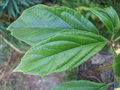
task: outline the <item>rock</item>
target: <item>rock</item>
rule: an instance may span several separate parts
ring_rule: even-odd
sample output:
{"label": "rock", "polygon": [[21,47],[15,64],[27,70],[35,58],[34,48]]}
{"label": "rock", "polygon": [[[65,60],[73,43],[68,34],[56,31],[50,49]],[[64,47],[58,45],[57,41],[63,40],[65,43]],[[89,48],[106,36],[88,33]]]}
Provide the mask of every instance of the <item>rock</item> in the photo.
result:
{"label": "rock", "polygon": [[[99,68],[107,65],[111,65],[113,61],[113,57],[114,57],[113,55],[106,52],[101,52],[99,53],[95,55],[97,56],[95,56],[83,64],[78,67],[78,72],[77,79],[80,80],[87,80],[103,83],[109,83],[114,81],[114,77],[113,70],[111,68],[99,71],[96,71],[96,68]],[[108,90],[113,90],[113,86],[111,88],[110,86]]]}
{"label": "rock", "polygon": [[99,65],[104,63],[105,61],[105,57],[99,53],[97,55],[92,58],[91,59],[91,63],[94,64],[99,64]]}

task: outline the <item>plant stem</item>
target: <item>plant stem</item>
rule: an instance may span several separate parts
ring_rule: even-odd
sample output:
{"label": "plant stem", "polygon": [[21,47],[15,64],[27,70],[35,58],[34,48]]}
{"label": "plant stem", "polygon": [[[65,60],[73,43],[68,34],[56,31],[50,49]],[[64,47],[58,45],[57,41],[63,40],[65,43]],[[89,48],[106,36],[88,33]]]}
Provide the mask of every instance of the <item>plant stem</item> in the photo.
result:
{"label": "plant stem", "polygon": [[114,82],[112,82],[110,83],[106,84],[109,86],[114,84]]}
{"label": "plant stem", "polygon": [[120,35],[119,37],[114,40],[117,41],[120,39]]}
{"label": "plant stem", "polygon": [[112,42],[114,39],[114,35],[115,37],[114,33],[111,38]]}
{"label": "plant stem", "polygon": [[10,23],[4,20],[0,20],[0,22],[4,23],[9,25]]}
{"label": "plant stem", "polygon": [[1,36],[4,42],[7,44],[16,51],[21,54],[25,54],[25,52],[20,50],[17,48],[6,39],[5,38]]}
{"label": "plant stem", "polygon": [[14,20],[15,20],[17,19],[11,16],[6,15],[8,14],[3,14],[3,17]]}
{"label": "plant stem", "polygon": [[112,68],[112,64],[111,64],[109,65],[108,65],[101,67],[94,69],[97,71],[101,71],[107,69]]}
{"label": "plant stem", "polygon": [[114,52],[115,56],[118,54],[116,53],[115,50],[113,46],[111,46]]}

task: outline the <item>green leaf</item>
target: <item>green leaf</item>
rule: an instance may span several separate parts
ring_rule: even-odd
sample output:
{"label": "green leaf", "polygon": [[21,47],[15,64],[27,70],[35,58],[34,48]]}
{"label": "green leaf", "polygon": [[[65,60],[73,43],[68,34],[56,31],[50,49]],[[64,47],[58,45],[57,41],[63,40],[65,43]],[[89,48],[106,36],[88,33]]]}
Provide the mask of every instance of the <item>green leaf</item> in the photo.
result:
{"label": "green leaf", "polygon": [[72,81],[63,83],[52,89],[50,90],[107,90],[108,85],[104,83],[98,83],[90,81],[85,80],[81,80],[79,81]]}
{"label": "green leaf", "polygon": [[[88,20],[81,15],[81,14],[74,10],[66,7],[50,7],[43,5],[36,5],[24,11],[22,15],[13,23],[8,27],[8,31],[9,29],[15,37],[22,40],[27,43],[33,46],[34,45],[38,43],[40,41],[37,41],[39,39],[41,39],[41,37],[38,37],[38,35],[44,34],[42,33],[46,32],[46,34],[50,34],[48,33],[53,31],[49,31],[53,29],[55,34],[55,29],[61,28],[62,29],[77,29],[84,30],[95,33],[98,33],[98,31],[94,25]],[[31,36],[30,36],[33,31],[33,33],[35,32],[37,33],[37,37],[33,37],[37,40],[35,42]],[[48,36],[44,36],[43,40],[47,38],[48,38]],[[23,36],[22,34],[26,35],[24,37],[23,39],[22,35]],[[57,29],[56,32],[58,32]],[[44,31],[45,30],[46,30],[48,31]],[[25,33],[24,31],[25,29]]]}
{"label": "green leaf", "polygon": [[99,18],[104,24],[108,30],[111,34],[115,34],[119,31],[120,27],[120,21],[118,16],[115,10],[111,7],[110,7],[103,9],[97,7],[95,8],[90,8],[89,10]]}
{"label": "green leaf", "polygon": [[116,76],[117,81],[120,82],[120,53],[117,57],[116,55],[113,65],[113,70]]}
{"label": "green leaf", "polygon": [[40,42],[40,43],[32,47],[25,55],[22,59],[20,65],[13,71],[17,71],[22,72],[26,74],[31,74],[35,75],[46,76],[46,75],[58,72],[61,72],[65,70],[73,68],[81,64],[82,64],[97,53],[105,46],[108,41],[104,38],[103,37],[90,32],[79,30],[66,30],[68,31],[61,32],[50,38]]}
{"label": "green leaf", "polygon": [[118,15],[116,11],[114,11],[116,10],[111,7],[107,7],[109,8],[105,8],[106,11],[109,16],[110,17],[114,27],[113,33],[114,32],[115,34],[119,31],[120,27],[120,20]]}
{"label": "green leaf", "polygon": [[5,0],[3,5],[2,9],[5,9],[7,6],[10,0]]}
{"label": "green leaf", "polygon": [[75,29],[85,30],[88,31],[96,33],[98,33],[98,31],[96,27],[88,20],[82,15],[76,11],[72,9],[65,7],[55,7],[55,10],[58,11],[61,16],[64,20],[67,20],[65,21]]}
{"label": "green leaf", "polygon": [[61,29],[55,28],[57,29],[52,28],[54,29],[48,28],[43,28],[41,31],[40,28],[19,28],[19,30],[16,28],[15,28],[13,29],[11,34],[15,37],[23,41],[28,43],[29,44],[33,46],[34,45],[45,39],[46,39],[60,32],[62,32],[68,30],[75,30],[73,29]]}
{"label": "green leaf", "polygon": [[19,6],[17,5],[17,1],[14,1],[12,0],[13,4],[13,6],[16,12],[19,13],[20,11],[19,10]]}

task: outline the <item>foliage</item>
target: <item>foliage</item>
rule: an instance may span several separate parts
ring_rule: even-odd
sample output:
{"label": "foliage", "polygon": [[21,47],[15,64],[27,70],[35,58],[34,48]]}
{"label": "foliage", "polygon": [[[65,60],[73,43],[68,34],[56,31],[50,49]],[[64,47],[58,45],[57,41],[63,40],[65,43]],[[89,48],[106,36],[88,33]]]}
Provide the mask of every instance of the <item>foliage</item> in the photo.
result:
{"label": "foliage", "polygon": [[79,81],[74,81],[66,82],[62,84],[57,86],[56,88],[52,89],[53,90],[107,90],[108,85],[103,83],[97,83],[89,81],[81,80]]}
{"label": "foliage", "polygon": [[113,65],[114,73],[116,73],[116,77],[119,83],[120,81],[120,72],[119,68],[120,64],[120,53],[119,55],[115,57],[114,64]]}
{"label": "foliage", "polygon": [[[108,30],[109,33],[113,34],[113,35],[117,33],[120,27],[120,21],[118,16],[115,10],[111,7],[107,8],[104,9],[104,10],[100,8],[98,8],[90,9],[90,11],[96,15],[98,18],[99,16],[99,18],[104,24]],[[104,14],[103,15],[103,13],[104,13]]]}
{"label": "foliage", "polygon": [[[100,29],[97,29],[95,25],[81,14],[74,10],[66,7],[60,7],[58,6],[54,7],[50,7],[43,5],[36,5],[24,11],[22,15],[14,22],[10,25],[7,29],[11,31],[12,35],[21,40],[27,43],[33,47],[26,53],[22,59],[20,65],[13,71],[16,72],[22,72],[26,74],[39,75],[42,77],[48,75],[52,73],[60,72],[77,67],[77,66],[82,64],[88,60],[97,53],[102,50],[105,46],[110,46],[114,51],[114,46],[112,45],[116,44],[119,39],[116,40],[116,36],[120,29],[120,21],[118,16],[116,12],[112,7],[103,8],[87,8],[89,12],[90,12],[97,16],[105,26],[108,33],[111,38],[107,37],[106,38],[99,34]],[[78,86],[79,85],[72,86],[75,84],[83,82],[81,81],[77,81],[77,83],[76,82],[72,83],[71,87],[77,88]],[[114,68],[116,74],[119,67],[118,63]],[[94,90],[99,90],[99,86],[104,84],[95,84],[97,88]],[[114,64],[119,62],[118,58]],[[87,88],[87,84],[83,84],[85,85],[83,86]],[[106,90],[106,88],[104,88],[100,90]],[[90,83],[92,83],[88,81],[84,82]],[[118,56],[117,55],[115,54],[117,58]],[[60,89],[63,86],[61,85]]]}
{"label": "foliage", "polygon": [[53,3],[58,3],[59,5],[66,6],[71,8],[75,8],[80,6],[93,7],[98,6],[98,4],[93,2],[89,0],[53,0]]}
{"label": "foliage", "polygon": [[20,12],[29,7],[31,6],[29,5],[34,5],[36,3],[40,3],[43,1],[41,0],[1,0],[0,5],[0,14],[1,16],[4,12],[5,13],[10,16],[17,17]]}
{"label": "foliage", "polygon": [[120,17],[120,12],[119,8],[120,4],[120,0],[101,0],[97,1],[93,0],[95,2],[99,4],[104,7],[112,6],[117,12]]}
{"label": "foliage", "polygon": [[69,81],[77,79],[77,73],[78,75],[77,68],[75,68],[73,69],[67,70],[65,74],[65,78],[66,76],[65,81]]}
{"label": "foliage", "polygon": [[[97,6],[102,7],[107,7],[112,6],[117,12],[120,17],[120,9],[119,11],[120,4],[120,0],[53,0],[53,3],[56,3],[60,5],[65,6],[72,8],[76,8],[84,6],[87,7],[99,7]],[[89,13],[87,14],[89,17],[89,14],[92,15],[90,13],[86,12]]]}

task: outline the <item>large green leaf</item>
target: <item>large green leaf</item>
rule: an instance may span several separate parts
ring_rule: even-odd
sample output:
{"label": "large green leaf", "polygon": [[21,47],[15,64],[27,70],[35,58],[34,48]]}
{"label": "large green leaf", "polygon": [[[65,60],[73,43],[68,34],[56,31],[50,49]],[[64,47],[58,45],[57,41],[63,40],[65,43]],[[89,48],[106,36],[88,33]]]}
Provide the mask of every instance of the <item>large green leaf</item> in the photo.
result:
{"label": "large green leaf", "polygon": [[81,80],[79,81],[72,81],[63,83],[52,89],[50,90],[107,90],[108,85],[104,83],[96,83],[91,81]]}
{"label": "large green leaf", "polygon": [[116,55],[113,65],[113,69],[116,76],[117,81],[120,82],[120,53],[117,57]]}
{"label": "large green leaf", "polygon": [[90,8],[89,10],[99,18],[104,24],[108,30],[111,34],[116,34],[120,28],[120,21],[118,16],[115,10],[111,7],[110,7],[103,9],[97,7],[95,8]]}
{"label": "large green leaf", "polygon": [[[66,7],[50,7],[43,5],[36,5],[24,11],[22,15],[14,22],[8,27],[8,31],[9,29],[15,37],[26,42],[27,43],[33,46],[34,45],[40,41],[38,40],[43,40],[61,31],[60,29],[59,31],[57,30],[58,28],[65,29],[77,29],[89,31],[95,33],[99,32],[98,31],[94,25],[88,20],[81,15],[81,14],[74,10]],[[31,36],[32,32],[34,35],[34,40]],[[45,37],[37,37],[42,35]],[[53,33],[53,34],[50,33],[54,32]],[[44,35],[45,32],[46,35]],[[50,35],[47,34],[51,34],[52,35]],[[45,36],[47,35],[48,35],[49,36]],[[24,38],[23,36],[24,34]]]}
{"label": "large green leaf", "polygon": [[104,38],[103,37],[90,32],[79,30],[69,30],[62,32],[46,40],[42,41],[38,44],[31,48],[25,55],[22,59],[20,65],[13,71],[17,71],[22,72],[26,74],[30,74],[44,76],[52,73],[59,72],[69,69],[73,68],[85,62],[86,61],[98,52],[105,46],[108,41]]}
{"label": "large green leaf", "polygon": [[57,29],[51,28],[53,29],[49,28],[43,28],[41,31],[40,28],[22,28],[20,29],[19,27],[19,31],[17,28],[15,28],[13,29],[11,34],[15,37],[25,42],[26,42],[31,45],[34,45],[45,39],[46,39],[58,33],[58,32],[62,32],[68,30],[75,30],[73,29],[61,29],[55,28]]}

